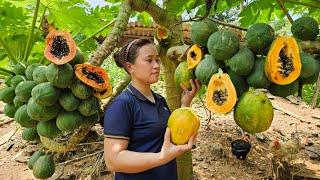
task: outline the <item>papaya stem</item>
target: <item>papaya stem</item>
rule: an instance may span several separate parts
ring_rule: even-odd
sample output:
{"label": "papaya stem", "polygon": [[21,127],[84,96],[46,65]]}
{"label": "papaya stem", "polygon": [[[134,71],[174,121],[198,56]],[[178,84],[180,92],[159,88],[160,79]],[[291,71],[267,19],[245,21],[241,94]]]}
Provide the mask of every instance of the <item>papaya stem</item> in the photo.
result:
{"label": "papaya stem", "polygon": [[100,66],[103,62],[104,58],[105,59],[112,53],[116,46],[120,41],[123,34],[127,27],[128,22],[131,12],[132,8],[131,5],[132,1],[130,0],[124,0],[121,6],[121,9],[116,19],[114,26],[112,30],[108,36],[92,55],[89,60],[89,63],[96,66]]}
{"label": "papaya stem", "polygon": [[[11,75],[15,75],[15,73],[11,71],[4,68],[0,67],[0,71],[4,72]],[[4,74],[3,73],[3,75],[4,75]]]}
{"label": "papaya stem", "polygon": [[217,74],[220,76],[224,75],[223,74],[223,71],[220,67]]}
{"label": "papaya stem", "polygon": [[78,45],[78,46],[82,44],[92,38],[96,35],[104,30],[110,26],[114,24],[115,20],[116,19],[113,20],[101,28],[96,32],[92,34],[88,37],[76,45]]}
{"label": "papaya stem", "polygon": [[37,0],[36,3],[36,5],[33,17],[32,23],[31,25],[29,34],[27,44],[25,50],[24,56],[23,58],[23,62],[26,62],[29,54],[29,51],[33,45],[34,44],[31,44],[33,34],[35,26],[35,23],[36,21],[39,8],[40,0]]}
{"label": "papaya stem", "polygon": [[207,18],[210,20],[218,24],[219,24],[230,27],[241,30],[246,31],[249,29],[245,28],[231,24],[221,21],[218,20],[214,18]]}
{"label": "papaya stem", "polygon": [[111,96],[107,98],[107,100],[103,106],[103,109],[105,109],[112,100],[119,94],[124,90],[131,81],[131,77],[128,75],[126,75],[123,79],[123,80],[118,83],[113,89],[112,95]]}
{"label": "papaya stem", "polygon": [[[0,70],[0,75],[4,77],[11,76],[13,75],[7,73]],[[4,79],[4,78],[3,77],[3,79]]]}
{"label": "papaya stem", "polygon": [[45,60],[45,57],[44,57],[38,62],[41,64],[43,64]]}
{"label": "papaya stem", "polygon": [[[209,19],[211,21],[224,26],[231,27],[235,29],[238,29],[243,31],[247,31],[249,29],[245,28],[231,24],[224,22],[214,18],[206,18]],[[178,22],[177,24],[180,24],[184,22],[196,21],[200,21],[202,19],[200,18],[192,18],[190,19]]]}
{"label": "papaya stem", "polygon": [[1,39],[0,37],[0,43],[3,47],[7,54],[9,58],[9,60],[11,60],[14,64],[18,63],[17,59],[13,56],[11,49],[9,48],[7,44],[2,37]]}
{"label": "papaya stem", "polygon": [[314,93],[312,101],[312,108],[314,109],[317,105],[317,101],[320,89],[320,72],[319,72],[317,81],[316,86],[314,90]]}
{"label": "papaya stem", "polygon": [[314,4],[313,4],[302,2],[295,0],[281,0],[284,2],[295,4],[301,5],[309,7],[318,8],[320,8],[320,4],[315,2]]}
{"label": "papaya stem", "polygon": [[45,8],[41,16],[40,23],[38,28],[40,31],[41,25],[43,22],[44,18],[47,8],[47,6],[45,6]]}
{"label": "papaya stem", "polygon": [[87,26],[83,26],[82,29],[73,36],[73,39],[75,39],[75,37],[81,33],[86,27]]}
{"label": "papaya stem", "polygon": [[291,24],[293,23],[293,20],[288,11],[285,7],[283,3],[282,4],[282,0],[276,0],[278,4],[282,10],[285,14]]}

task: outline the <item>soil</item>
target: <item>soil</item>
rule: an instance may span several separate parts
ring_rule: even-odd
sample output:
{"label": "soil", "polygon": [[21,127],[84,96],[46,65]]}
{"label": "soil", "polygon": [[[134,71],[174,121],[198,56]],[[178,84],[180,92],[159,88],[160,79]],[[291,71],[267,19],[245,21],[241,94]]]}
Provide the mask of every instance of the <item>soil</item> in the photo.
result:
{"label": "soil", "polygon": [[[276,109],[273,121],[271,127],[266,131],[260,134],[250,135],[251,150],[245,160],[239,160],[232,154],[230,145],[231,141],[243,138],[243,133],[239,127],[235,124],[232,113],[225,115],[212,115],[211,118],[201,102],[194,102],[193,107],[201,118],[201,127],[198,136],[196,145],[193,151],[193,161],[194,179],[198,179],[202,180],[209,179],[244,179],[242,180],[272,179],[271,159],[274,153],[269,146],[277,136],[284,144],[290,139],[293,133],[300,138],[300,149],[295,157],[302,162],[312,164],[316,169],[320,169],[320,163],[319,159],[311,159],[304,149],[307,147],[317,149],[319,154],[320,141],[319,137],[320,133],[320,108],[312,109],[303,102],[296,102],[295,99],[291,100],[275,97],[268,95]],[[54,175],[49,179],[112,179],[112,174],[106,170],[101,157],[103,148],[102,126],[96,125],[88,135],[84,141],[77,147],[76,151],[72,151],[55,158],[56,162],[56,170]],[[21,137],[22,128],[13,121],[0,126],[0,179],[34,179],[32,171],[28,169],[26,162],[33,152],[42,147],[36,142],[26,142]],[[0,113],[0,124],[11,119]],[[3,112],[3,104],[1,104],[0,112]],[[97,175],[94,174],[93,170],[98,171]]]}

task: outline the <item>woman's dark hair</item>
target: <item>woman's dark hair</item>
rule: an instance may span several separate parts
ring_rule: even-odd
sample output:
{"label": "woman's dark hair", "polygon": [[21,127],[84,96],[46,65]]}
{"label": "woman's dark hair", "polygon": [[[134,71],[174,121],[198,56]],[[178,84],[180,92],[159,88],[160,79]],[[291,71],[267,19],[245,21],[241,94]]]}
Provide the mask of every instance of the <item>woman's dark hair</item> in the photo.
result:
{"label": "woman's dark hair", "polygon": [[124,66],[125,62],[129,62],[133,64],[134,63],[137,56],[138,50],[143,46],[149,44],[153,44],[153,42],[149,39],[145,38],[141,38],[139,39],[135,39],[129,42],[118,51],[114,53],[113,57],[118,67],[124,68]]}

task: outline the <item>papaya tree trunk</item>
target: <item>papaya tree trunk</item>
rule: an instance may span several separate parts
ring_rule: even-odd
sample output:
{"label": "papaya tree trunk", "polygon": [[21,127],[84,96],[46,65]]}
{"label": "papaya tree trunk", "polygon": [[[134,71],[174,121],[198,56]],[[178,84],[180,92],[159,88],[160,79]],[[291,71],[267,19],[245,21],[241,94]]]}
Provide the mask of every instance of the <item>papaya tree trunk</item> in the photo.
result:
{"label": "papaya tree trunk", "polygon": [[[166,91],[166,96],[169,108],[172,111],[180,107],[181,107],[181,88],[175,83],[174,78],[175,69],[176,69],[178,64],[177,61],[171,61],[166,55],[166,48],[165,50],[161,49],[160,54],[160,55],[162,62],[164,74],[165,83]],[[192,155],[191,151],[188,151],[188,152],[184,154],[177,158],[178,179],[181,180],[189,180],[193,178],[192,156]]]}
{"label": "papaya tree trunk", "polygon": [[[126,0],[123,4],[116,21],[112,31],[102,44],[96,51],[90,59],[88,63],[95,65],[100,66],[105,58],[107,58],[112,52],[122,36],[123,32],[127,29],[126,28],[132,7],[132,9],[140,12],[145,11],[149,13],[153,18],[155,22],[171,30],[171,38],[169,38],[170,46],[174,46],[183,44],[182,37],[182,28],[181,24],[176,27],[177,21],[174,16],[169,16],[167,11],[159,7],[151,1],[137,0],[132,1]],[[172,111],[180,107],[181,105],[181,88],[175,83],[174,78],[174,73],[176,68],[178,64],[177,61],[172,61],[167,58],[166,53],[168,48],[162,48],[160,52],[160,56],[162,59],[163,65],[163,69],[165,76],[166,93],[168,105]],[[180,157],[177,158],[178,168],[178,173],[179,179],[186,180],[192,179],[192,159],[191,150]]]}
{"label": "papaya tree trunk", "polygon": [[320,72],[319,72],[317,80],[316,86],[314,90],[314,94],[312,100],[312,107],[313,109],[317,107],[318,103],[318,96],[320,89]]}
{"label": "papaya tree trunk", "polygon": [[[175,70],[178,65],[178,59],[172,60],[167,57],[167,52],[168,48],[174,46],[183,45],[182,28],[182,24],[177,25],[178,21],[173,16],[169,16],[169,13],[165,10],[159,7],[151,1],[135,0],[132,5],[134,10],[141,12],[144,11],[148,12],[153,18],[156,23],[170,30],[169,36],[167,40],[169,41],[169,47],[165,47],[161,47],[159,53],[162,63],[164,75],[166,91],[166,96],[169,108],[172,111],[180,107],[181,107],[181,94],[182,92],[180,86],[177,85],[174,80],[174,74]],[[193,179],[192,155],[190,151],[177,158],[178,178],[181,180],[188,180]]]}
{"label": "papaya tree trunk", "polygon": [[128,22],[131,12],[131,1],[129,0],[125,0],[122,4],[121,9],[118,15],[114,26],[111,32],[108,36],[89,59],[89,63],[96,66],[100,66],[107,57],[112,53],[116,46],[120,41],[123,34],[127,27]]}

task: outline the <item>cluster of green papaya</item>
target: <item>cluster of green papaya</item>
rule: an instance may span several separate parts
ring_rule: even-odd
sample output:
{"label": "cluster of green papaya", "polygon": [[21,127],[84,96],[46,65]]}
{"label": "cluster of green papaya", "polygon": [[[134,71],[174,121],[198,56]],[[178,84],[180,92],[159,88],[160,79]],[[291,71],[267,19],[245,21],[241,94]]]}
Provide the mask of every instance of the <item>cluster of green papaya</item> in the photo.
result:
{"label": "cluster of green papaya", "polygon": [[[319,25],[313,18],[307,17],[302,17],[293,22],[291,29],[293,36],[276,36],[273,28],[269,25],[265,23],[258,23],[251,25],[245,34],[244,41],[242,42],[242,33],[240,34],[230,30],[219,30],[216,23],[208,19],[193,23],[191,29],[191,39],[194,44],[188,49],[187,60],[180,63],[177,68],[175,74],[175,79],[177,84],[181,83],[190,88],[189,79],[198,78],[207,88],[207,92],[206,101],[208,109],[216,113],[226,113],[231,111],[236,104],[237,98],[241,99],[243,94],[249,91],[249,87],[268,89],[270,93],[276,96],[286,97],[290,95],[294,95],[298,92],[299,84],[315,83],[320,70],[320,62],[315,59],[312,55],[300,50],[297,42],[309,40],[312,41],[319,35]],[[222,69],[225,75],[219,74],[219,69]],[[257,111],[251,113],[252,115],[260,113]],[[273,111],[269,116],[270,120],[273,116]],[[237,94],[232,93],[234,88]],[[263,113],[263,108],[259,111]],[[230,83],[226,77],[229,77]],[[218,79],[224,79],[223,81]]]}
{"label": "cluster of green papaya", "polygon": [[72,65],[68,63],[61,65],[57,65],[52,63],[47,66],[42,64],[31,64],[26,67],[24,64],[20,63],[14,66],[15,75],[6,80],[7,87],[0,89],[0,100],[6,103],[5,108],[5,114],[9,117],[11,117],[24,128],[22,135],[23,139],[30,141],[36,140],[41,136],[51,138],[55,138],[63,132],[71,132],[78,128],[79,126],[97,122],[99,118],[98,112],[99,106],[99,99],[93,95],[94,89],[79,80],[75,76],[74,70]]}
{"label": "cluster of green papaya", "polygon": [[[86,61],[80,50],[72,44],[65,44],[70,41],[62,40],[72,37],[69,33],[54,31],[48,35],[53,42],[46,41],[46,48],[52,51],[45,51],[46,58],[52,62],[49,65],[34,63],[26,65],[20,62],[13,67],[15,75],[7,78],[5,82],[6,86],[0,89],[0,101],[6,103],[4,110],[5,114],[23,127],[22,138],[27,141],[37,141],[53,152],[58,152],[59,147],[53,147],[53,145],[58,146],[63,146],[68,143],[50,143],[62,136],[79,132],[81,137],[72,137],[71,143],[79,143],[86,133],[81,131],[81,129],[90,129],[95,123],[99,122],[99,115],[101,98],[109,97],[112,91],[112,87],[109,82],[108,76],[104,69],[88,64],[82,64]],[[54,172],[54,164],[52,156],[39,153],[31,157],[28,164],[29,168],[33,166],[33,172],[36,178],[46,178],[51,176]],[[72,145],[66,148],[62,148],[64,152],[69,150]],[[72,57],[69,53],[75,50],[76,51]],[[62,55],[68,56],[67,61]]]}
{"label": "cluster of green papaya", "polygon": [[27,164],[28,168],[33,171],[34,178],[35,177],[39,179],[46,179],[50,177],[54,174],[55,170],[55,163],[53,159],[53,155],[51,154],[46,154],[42,151],[35,151],[32,156],[28,159]]}
{"label": "cluster of green papaya", "polygon": [[[250,26],[245,35],[245,42],[241,45],[238,34],[229,30],[218,30],[217,25],[213,22],[209,20],[204,20],[199,22],[193,22],[191,30],[191,40],[200,48],[190,48],[189,52],[193,55],[194,58],[187,57],[187,61],[189,69],[195,69],[195,76],[204,84],[208,85],[210,79],[213,74],[218,72],[218,68],[222,68],[230,77],[237,90],[237,94],[240,95],[251,87],[268,89],[273,95],[284,97],[294,94],[298,91],[299,83],[306,84],[310,84],[316,81],[320,68],[320,63],[312,55],[302,51],[291,42],[285,41],[286,47],[276,42],[275,32],[271,26],[265,23],[258,23]],[[291,29],[293,36],[298,42],[302,40],[308,40],[313,41],[319,33],[319,26],[316,20],[310,17],[301,17],[292,24]],[[273,71],[282,71],[287,81],[283,80],[274,81],[272,77]],[[289,51],[287,56],[291,56],[289,64],[284,61],[279,61],[281,52],[283,55],[285,51]],[[282,67],[278,64],[288,65],[294,67],[294,70],[289,68]],[[205,55],[201,49],[207,48],[209,53]],[[265,65],[269,64],[268,69]],[[293,74],[289,76],[285,74]],[[298,51],[298,54],[293,53]],[[270,63],[273,61],[277,63]]]}

